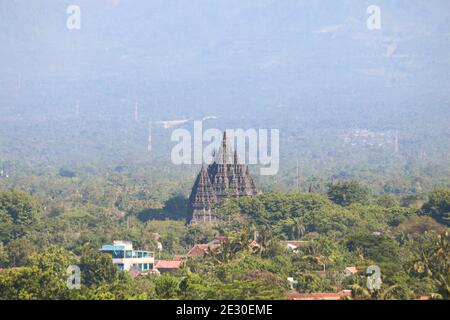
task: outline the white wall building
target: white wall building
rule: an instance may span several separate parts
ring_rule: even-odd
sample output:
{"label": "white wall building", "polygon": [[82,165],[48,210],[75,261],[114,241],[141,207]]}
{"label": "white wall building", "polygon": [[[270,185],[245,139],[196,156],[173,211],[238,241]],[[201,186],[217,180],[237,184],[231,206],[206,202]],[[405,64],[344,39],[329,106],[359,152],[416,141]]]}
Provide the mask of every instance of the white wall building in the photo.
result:
{"label": "white wall building", "polygon": [[155,260],[153,252],[138,250],[133,250],[132,242],[128,241],[114,241],[112,245],[103,245],[100,252],[111,254],[113,263],[117,265],[118,269],[128,271],[135,271],[147,272],[154,269]]}

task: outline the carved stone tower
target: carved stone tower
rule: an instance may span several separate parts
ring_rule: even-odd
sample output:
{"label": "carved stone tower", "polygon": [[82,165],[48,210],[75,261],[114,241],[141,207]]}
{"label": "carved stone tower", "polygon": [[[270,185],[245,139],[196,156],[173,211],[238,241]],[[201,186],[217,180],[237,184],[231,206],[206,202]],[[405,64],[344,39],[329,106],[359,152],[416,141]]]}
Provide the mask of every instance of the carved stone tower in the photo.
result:
{"label": "carved stone tower", "polygon": [[193,214],[191,222],[193,224],[209,221],[210,222],[217,222],[218,218],[214,214],[212,207],[215,203],[219,202],[228,197],[253,196],[259,193],[247,166],[239,163],[236,150],[234,154],[228,145],[226,132],[224,132],[222,144],[214,162],[205,169],[203,165],[201,170],[194,184],[189,200],[189,207]]}

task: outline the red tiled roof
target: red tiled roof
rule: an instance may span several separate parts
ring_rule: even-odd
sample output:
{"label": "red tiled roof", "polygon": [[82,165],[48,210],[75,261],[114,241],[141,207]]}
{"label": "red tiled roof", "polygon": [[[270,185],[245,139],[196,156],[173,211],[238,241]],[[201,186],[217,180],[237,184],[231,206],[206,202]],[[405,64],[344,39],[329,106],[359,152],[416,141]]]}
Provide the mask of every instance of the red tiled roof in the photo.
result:
{"label": "red tiled roof", "polygon": [[312,292],[314,293],[291,293],[286,295],[286,297],[290,300],[340,300],[345,297],[351,297],[351,290],[342,290],[342,291],[334,293]]}
{"label": "red tiled roof", "polygon": [[179,260],[158,260],[155,267],[158,269],[175,269],[180,268],[181,264],[181,261]]}
{"label": "red tiled roof", "polygon": [[188,251],[187,256],[198,256],[203,255],[207,252],[206,251],[208,248],[213,249],[217,248],[221,246],[220,244],[198,244]]}
{"label": "red tiled roof", "polygon": [[418,300],[430,300],[430,297],[428,296],[420,296]]}

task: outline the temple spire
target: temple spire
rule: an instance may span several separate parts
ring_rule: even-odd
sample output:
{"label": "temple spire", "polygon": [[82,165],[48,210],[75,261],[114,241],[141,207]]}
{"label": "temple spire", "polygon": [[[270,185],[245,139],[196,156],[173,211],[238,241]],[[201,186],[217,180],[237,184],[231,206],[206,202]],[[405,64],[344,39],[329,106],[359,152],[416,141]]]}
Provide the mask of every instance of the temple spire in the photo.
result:
{"label": "temple spire", "polygon": [[227,164],[228,152],[227,137],[226,130],[224,130],[222,145],[222,158],[223,164]]}
{"label": "temple spire", "polygon": [[215,161],[211,164],[207,166],[203,164],[193,187],[189,201],[190,208],[193,214],[191,222],[193,224],[205,221],[217,222],[221,220],[214,212],[213,205],[228,197],[254,196],[259,194],[249,170],[248,166],[239,163],[237,151],[230,148],[226,131],[223,132],[223,139],[220,148],[215,156]]}
{"label": "temple spire", "polygon": [[195,210],[196,209],[205,207],[205,208],[209,209],[209,205],[215,202],[216,199],[213,187],[204,164],[203,163],[200,171],[195,182],[189,199],[190,207]]}

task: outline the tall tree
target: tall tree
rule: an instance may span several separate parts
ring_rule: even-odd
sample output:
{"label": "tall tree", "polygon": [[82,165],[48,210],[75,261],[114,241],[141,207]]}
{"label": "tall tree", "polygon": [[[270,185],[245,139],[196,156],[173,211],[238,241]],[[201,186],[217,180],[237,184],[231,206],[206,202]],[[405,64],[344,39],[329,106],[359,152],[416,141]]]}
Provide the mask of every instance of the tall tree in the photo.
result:
{"label": "tall tree", "polygon": [[26,193],[19,191],[9,190],[7,191],[0,191],[0,235],[5,234],[5,228],[11,228],[9,239],[3,239],[6,240],[13,239],[21,236],[27,232],[33,224],[38,221],[39,204],[36,200]]}
{"label": "tall tree", "polygon": [[450,227],[450,188],[438,188],[433,190],[429,194],[429,198],[428,202],[424,204],[423,209],[425,213],[430,215],[438,221]]}
{"label": "tall tree", "polygon": [[343,206],[347,206],[353,203],[365,203],[368,201],[369,193],[367,189],[359,184],[357,181],[341,181],[336,183],[332,183],[329,187],[327,194],[331,201]]}
{"label": "tall tree", "polygon": [[87,286],[96,286],[105,283],[112,283],[119,279],[124,279],[126,274],[118,269],[112,262],[112,259],[110,255],[98,252],[95,248],[85,247],[83,250],[80,262],[80,268],[83,275],[82,279],[82,283]]}

